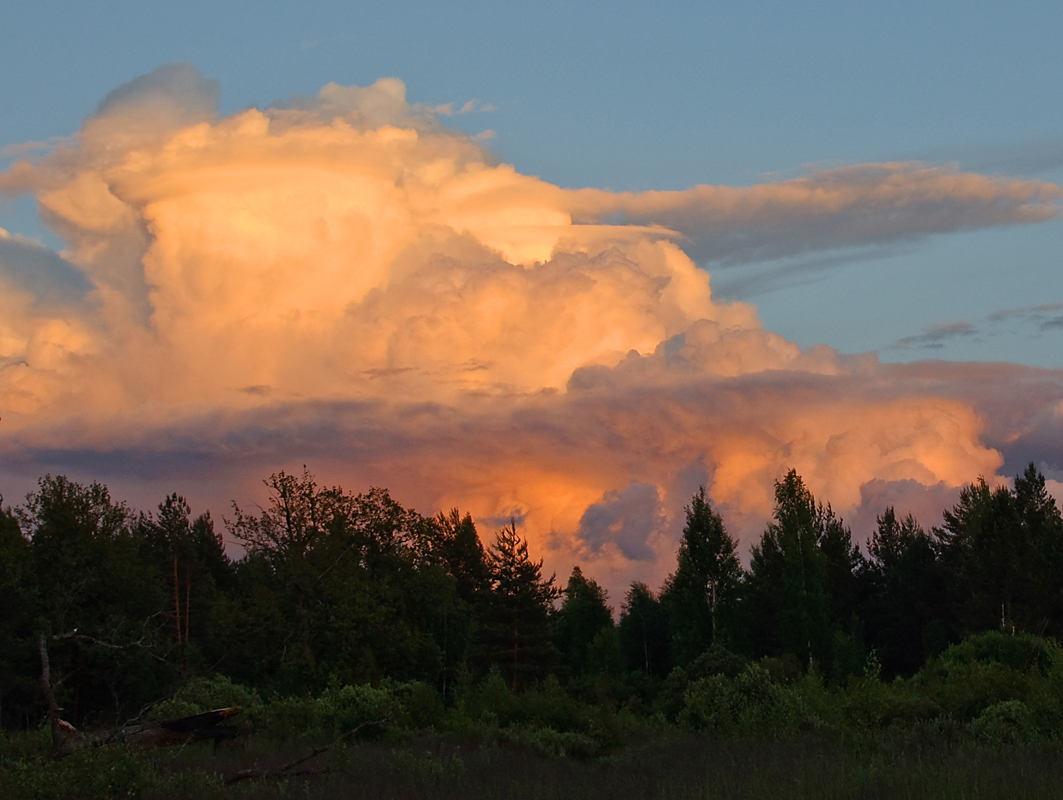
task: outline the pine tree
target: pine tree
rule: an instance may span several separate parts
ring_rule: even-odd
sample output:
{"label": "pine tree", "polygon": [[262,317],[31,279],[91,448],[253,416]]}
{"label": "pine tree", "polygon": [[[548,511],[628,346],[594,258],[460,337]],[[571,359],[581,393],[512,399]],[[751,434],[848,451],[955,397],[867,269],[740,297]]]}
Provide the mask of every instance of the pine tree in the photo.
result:
{"label": "pine tree", "polygon": [[491,597],[485,618],[481,639],[487,659],[499,666],[508,678],[512,692],[532,680],[544,677],[556,659],[556,652],[551,641],[549,624],[554,613],[553,602],[560,595],[553,583],[554,577],[542,579],[542,559],[535,563],[530,558],[527,541],[516,532],[515,525],[511,524],[498,532],[487,556],[492,582]]}

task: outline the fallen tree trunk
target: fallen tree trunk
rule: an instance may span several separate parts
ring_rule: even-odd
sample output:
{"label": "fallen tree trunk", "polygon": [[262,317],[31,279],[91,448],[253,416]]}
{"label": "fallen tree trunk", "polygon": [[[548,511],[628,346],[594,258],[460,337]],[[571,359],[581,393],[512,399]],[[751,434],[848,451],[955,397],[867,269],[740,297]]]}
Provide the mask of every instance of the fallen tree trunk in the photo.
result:
{"label": "fallen tree trunk", "polygon": [[53,744],[50,758],[59,758],[81,748],[121,744],[136,748],[151,748],[190,744],[202,741],[213,740],[216,744],[219,740],[234,738],[237,734],[235,727],[220,725],[221,721],[241,712],[240,708],[223,708],[191,716],[169,720],[162,720],[123,726],[119,728],[92,732],[81,732],[62,719],[53,719]]}
{"label": "fallen tree trunk", "polygon": [[241,712],[240,708],[223,708],[173,720],[162,720],[128,726],[98,734],[101,744],[121,743],[136,747],[159,747],[210,740],[230,739],[236,736],[236,729],[230,726],[220,725],[221,721]]}

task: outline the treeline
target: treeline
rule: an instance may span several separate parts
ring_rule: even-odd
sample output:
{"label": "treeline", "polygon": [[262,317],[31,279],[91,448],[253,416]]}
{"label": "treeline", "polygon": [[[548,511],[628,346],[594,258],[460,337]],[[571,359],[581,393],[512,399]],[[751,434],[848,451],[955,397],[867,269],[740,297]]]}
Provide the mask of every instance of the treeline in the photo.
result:
{"label": "treeline", "polygon": [[660,709],[664,698],[698,676],[740,675],[753,660],[781,682],[811,673],[838,685],[880,666],[884,677],[909,676],[966,635],[991,630],[1059,637],[1063,626],[1063,518],[1032,464],[1010,487],[991,488],[981,479],[964,488],[957,505],[929,532],[891,508],[881,514],[864,556],[830,506],[819,503],[793,470],[776,484],[775,511],[744,570],[720,517],[701,490],[689,503],[675,570],[659,590],[634,582],[622,602],[617,624],[602,587],[576,567],[562,587],[544,572],[513,525],[502,529],[485,548],[470,517],[456,510],[428,519],[394,501],[383,489],[359,494],[318,486],[309,474],[271,476],[268,506],[253,513],[235,507],[227,530],[247,550],[243,559],[231,561],[209,513],[193,519],[185,499],[171,494],[153,514],[139,513],[111,498],[105,486],[46,476],[21,507],[0,507],[0,719],[6,729],[33,727],[48,715],[41,668],[47,658],[51,688],[65,718],[78,727],[133,717],[196,677],[223,676],[266,697],[307,697],[343,687],[406,681],[433,688],[444,707],[479,686],[500,685],[515,696],[550,683],[580,701],[611,708]]}

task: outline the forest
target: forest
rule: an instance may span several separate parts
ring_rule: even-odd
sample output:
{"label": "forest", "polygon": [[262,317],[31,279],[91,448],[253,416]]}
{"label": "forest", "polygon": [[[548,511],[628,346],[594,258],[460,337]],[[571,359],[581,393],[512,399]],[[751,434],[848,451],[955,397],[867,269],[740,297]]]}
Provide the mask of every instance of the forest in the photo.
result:
{"label": "forest", "polygon": [[[776,482],[773,514],[745,565],[704,488],[690,499],[674,569],[660,588],[633,582],[615,609],[599,583],[576,567],[562,580],[544,573],[515,524],[482,539],[471,517],[456,509],[428,518],[400,505],[382,488],[359,494],[318,485],[310,473],[271,475],[264,509],[233,509],[223,526],[246,554],[233,561],[210,514],[193,518],[185,498],[170,494],[152,512],[137,512],[104,487],[46,475],[21,506],[0,505],[0,795],[7,797],[341,797],[729,797],[1054,796],[1063,770],[1063,516],[1032,464],[1010,484],[993,488],[981,477],[965,487],[938,527],[926,530],[911,516],[886,507],[862,552],[845,523],[791,471]],[[240,708],[212,744],[152,750],[100,743],[59,753],[60,722],[82,732],[183,717],[222,708]]]}

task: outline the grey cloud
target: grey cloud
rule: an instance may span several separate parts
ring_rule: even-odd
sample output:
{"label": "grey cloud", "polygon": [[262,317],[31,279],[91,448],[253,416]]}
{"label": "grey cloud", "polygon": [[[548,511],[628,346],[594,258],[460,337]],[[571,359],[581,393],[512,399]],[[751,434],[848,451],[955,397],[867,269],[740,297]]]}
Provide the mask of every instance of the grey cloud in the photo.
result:
{"label": "grey cloud", "polygon": [[95,117],[106,117],[120,112],[135,111],[139,114],[174,116],[182,121],[214,116],[221,87],[216,80],[205,78],[191,63],[179,62],[161,66],[118,87],[105,96],[97,108]]}
{"label": "grey cloud", "polygon": [[935,324],[926,329],[923,333],[902,338],[885,348],[885,350],[943,349],[946,343],[952,340],[977,336],[996,336],[1004,332],[1003,326],[1025,326],[1039,333],[1049,332],[1063,328],[1063,314],[1051,314],[1063,309],[1063,303],[1049,303],[1035,306],[1006,308],[993,312],[982,319],[978,324],[962,321]]}
{"label": "grey cloud", "polygon": [[587,507],[580,520],[577,536],[592,552],[600,552],[603,546],[609,543],[615,544],[625,558],[636,561],[651,560],[655,555],[648,543],[659,524],[659,498],[657,488],[651,484],[632,482],[622,492],[610,491],[598,502]]}
{"label": "grey cloud", "polygon": [[[917,397],[958,400],[973,407],[984,422],[983,441],[1003,453],[1005,475],[1020,471],[1030,460],[1063,469],[1063,427],[1053,409],[1063,398],[1063,373],[1004,364],[874,364],[842,359],[838,375],[773,370],[730,377],[709,377],[688,370],[680,354],[667,355],[663,346],[657,354],[630,357],[614,370],[598,369],[596,379],[580,390],[522,398],[483,398],[458,406],[315,400],[269,404],[243,411],[218,411],[172,420],[142,421],[125,415],[104,426],[75,419],[0,436],[0,478],[7,493],[28,475],[62,472],[139,490],[128,499],[150,508],[165,492],[197,486],[196,501],[219,511],[271,472],[309,465],[324,483],[337,482],[358,492],[372,485],[386,485],[399,500],[429,514],[465,502],[484,482],[513,469],[518,484],[523,466],[559,476],[595,476],[616,486],[584,509],[574,532],[560,531],[551,558],[568,557],[561,543],[572,532],[579,552],[592,561],[613,547],[626,562],[628,571],[604,583],[617,592],[633,578],[659,580],[667,568],[683,509],[697,485],[714,483],[717,463],[711,447],[740,431],[743,451],[776,453],[745,480],[768,488],[794,456],[776,428],[781,407],[790,415],[847,404],[868,409]],[[862,542],[886,504],[914,514],[928,528],[953,501],[954,487],[870,478],[861,486],[858,504],[846,511],[828,491],[820,499],[833,502]],[[728,528],[747,547],[763,531],[764,518],[727,504],[720,506]],[[541,512],[515,503],[479,520],[485,536],[514,517],[519,524]],[[145,496],[145,485],[159,496]]]}
{"label": "grey cloud", "polygon": [[895,481],[874,479],[861,486],[861,502],[849,515],[846,520],[855,541],[865,546],[872,533],[877,527],[877,518],[888,507],[893,507],[900,518],[910,513],[926,530],[941,523],[943,511],[952,507],[958,501],[960,488],[949,486],[943,483],[927,486],[910,479]]}
{"label": "grey cloud", "polygon": [[923,153],[921,159],[936,162],[959,162],[967,169],[982,172],[1034,175],[1051,172],[1063,167],[1063,141],[1056,139],[1043,139],[996,146],[957,147],[941,148]]}
{"label": "grey cloud", "polygon": [[1016,318],[1026,319],[1033,318],[1037,318],[1045,313],[1054,311],[1063,310],[1063,303],[1052,303],[1026,307],[1017,307],[1002,309],[992,313],[987,318],[991,321],[998,322]]}
{"label": "grey cloud", "polygon": [[949,322],[931,325],[924,333],[902,338],[885,349],[894,350],[918,348],[927,349],[939,349],[943,347],[945,342],[957,338],[976,335],[979,331],[971,324],[965,321]]}
{"label": "grey cloud", "polygon": [[816,171],[801,179],[741,188],[700,186],[683,191],[612,195],[592,189],[571,193],[573,213],[578,221],[620,221],[635,224],[664,226],[685,236],[684,248],[699,262],[726,265],[788,258],[805,253],[919,239],[930,235],[1002,225],[1038,222],[1059,216],[1060,187],[1036,181],[1025,182],[973,176],[981,185],[973,192],[953,167],[930,168],[914,163],[856,165]]}
{"label": "grey cloud", "polygon": [[82,300],[94,288],[80,270],[53,251],[29,240],[16,236],[0,236],[0,278],[33,295],[38,305],[47,306],[72,305]]}
{"label": "grey cloud", "polygon": [[1002,309],[989,315],[987,319],[994,323],[1008,323],[1031,327],[1040,333],[1049,332],[1063,328],[1063,314],[1053,313],[1063,310],[1063,303],[1050,303],[1034,306]]}

